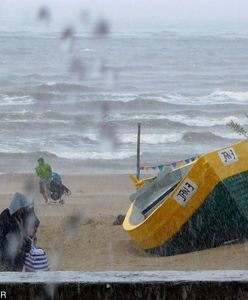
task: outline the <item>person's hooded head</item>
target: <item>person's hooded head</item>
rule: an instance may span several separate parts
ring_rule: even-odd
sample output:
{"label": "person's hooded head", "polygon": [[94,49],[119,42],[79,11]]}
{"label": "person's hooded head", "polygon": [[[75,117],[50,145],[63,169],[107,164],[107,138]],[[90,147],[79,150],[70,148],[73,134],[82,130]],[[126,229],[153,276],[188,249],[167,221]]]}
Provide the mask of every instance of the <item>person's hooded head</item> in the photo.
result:
{"label": "person's hooded head", "polygon": [[9,208],[10,215],[12,215],[16,213],[17,212],[22,209],[27,210],[28,210],[34,207],[34,205],[33,200],[27,197],[21,193],[17,192],[16,192],[13,197],[11,201]]}
{"label": "person's hooded head", "polygon": [[43,157],[39,157],[38,160],[37,160],[39,165],[44,164],[44,158]]}
{"label": "person's hooded head", "polygon": [[11,203],[9,207],[9,212],[11,216],[17,217],[23,221],[23,228],[26,232],[30,227],[34,228],[39,226],[39,221],[35,214],[34,210],[34,206],[33,199],[30,198],[22,194],[23,193],[16,192],[13,197],[11,201]]}

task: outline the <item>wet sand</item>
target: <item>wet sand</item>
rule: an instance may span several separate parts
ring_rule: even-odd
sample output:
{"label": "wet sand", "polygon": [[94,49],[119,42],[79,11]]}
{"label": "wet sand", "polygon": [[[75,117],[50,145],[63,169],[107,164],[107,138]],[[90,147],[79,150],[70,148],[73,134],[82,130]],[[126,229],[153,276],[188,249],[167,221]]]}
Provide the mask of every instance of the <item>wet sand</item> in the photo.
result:
{"label": "wet sand", "polygon": [[36,212],[41,222],[38,234],[38,245],[46,250],[53,271],[130,271],[171,270],[204,270],[235,269],[244,270],[248,269],[248,243],[240,243],[192,253],[168,257],[155,257],[148,254],[138,248],[121,226],[114,226],[113,222],[118,214],[125,214],[130,204],[128,197],[135,189],[127,174],[79,175],[69,175],[63,176],[63,183],[71,188],[72,196],[63,198],[67,201],[64,205],[56,204],[46,205],[38,191],[38,181],[35,175],[11,174],[13,175],[0,175],[0,210],[8,207],[14,191],[24,192],[26,184],[32,181],[35,186],[35,204]]}

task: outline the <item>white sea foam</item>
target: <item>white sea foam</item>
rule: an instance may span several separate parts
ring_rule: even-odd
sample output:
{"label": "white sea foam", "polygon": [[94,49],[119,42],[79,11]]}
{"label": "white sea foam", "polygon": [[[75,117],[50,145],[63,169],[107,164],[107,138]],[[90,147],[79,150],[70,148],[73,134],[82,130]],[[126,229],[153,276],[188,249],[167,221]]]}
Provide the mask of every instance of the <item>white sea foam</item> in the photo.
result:
{"label": "white sea foam", "polygon": [[244,136],[235,132],[231,131],[230,132],[222,133],[221,132],[221,137],[229,139],[240,139],[238,140],[244,139]]}
{"label": "white sea foam", "polygon": [[71,149],[71,151],[67,150],[63,151],[62,149],[58,149],[57,151],[56,149],[56,153],[54,152],[57,156],[62,158],[77,159],[84,159],[82,160],[89,159],[93,160],[96,159],[102,159],[106,160],[121,159],[129,158],[137,154],[136,153],[135,151],[114,151],[110,152],[82,151],[74,151],[77,149]]}
{"label": "white sea foam", "polygon": [[[162,144],[170,142],[175,142],[180,141],[183,135],[182,133],[175,132],[175,133],[155,134],[142,134],[141,137],[141,143],[144,144]],[[137,141],[137,134],[133,134],[129,133],[131,134],[122,134],[120,138],[121,142],[124,143],[131,143],[135,144]]]}
{"label": "white sea foam", "polygon": [[25,96],[9,96],[5,94],[0,94],[0,106],[5,106],[22,105],[27,105],[34,104],[34,99],[27,95]]}
{"label": "white sea foam", "polygon": [[125,114],[117,113],[116,114],[112,114],[107,117],[108,121],[120,121],[137,120],[159,120],[168,119],[168,116],[164,114],[160,114],[156,113],[152,114],[151,113],[147,113],[133,114],[129,113]]}
{"label": "white sea foam", "polygon": [[53,81],[48,81],[50,82],[46,82],[45,85],[50,86],[55,86],[57,83]]}
{"label": "white sea foam", "polygon": [[161,103],[167,103],[175,105],[192,105],[196,106],[203,105],[222,104],[229,103],[244,103],[248,102],[248,92],[241,93],[220,91],[215,91],[207,95],[197,96],[188,96],[176,93],[176,94],[159,95],[147,94],[140,94],[124,93],[110,93],[112,94],[105,93],[101,93],[98,98],[99,101],[103,100],[117,102],[117,101],[126,103],[138,101],[149,102],[151,101]]}
{"label": "white sea foam", "polygon": [[[98,96],[98,98],[101,102],[102,100],[109,101],[117,102],[117,101],[126,103],[129,102],[135,101],[137,99],[137,95],[136,95],[132,93],[100,93],[102,94]],[[89,100],[91,99],[89,96]]]}
{"label": "white sea foam", "polygon": [[231,121],[231,120],[240,124],[241,125],[248,125],[248,118],[245,116],[240,117],[234,116],[228,116],[220,118],[221,117],[201,116],[192,116],[181,114],[165,114],[153,113],[155,114],[148,113],[146,114],[143,113],[139,114],[113,114],[107,118],[110,121],[119,121],[138,120],[136,121],[143,120],[166,120],[179,123],[184,124],[188,126],[203,127],[208,127],[220,125],[225,125]]}
{"label": "white sea foam", "polygon": [[56,124],[70,124],[71,122],[72,121],[60,120],[32,120],[25,119],[21,120],[0,120],[0,123],[7,123],[12,124],[19,123],[31,125],[32,124],[51,124],[49,125]]}
{"label": "white sea foam", "polygon": [[231,120],[240,124],[241,125],[248,125],[248,118],[244,116],[242,117],[230,116],[221,118],[213,117],[206,117],[198,116],[200,117],[193,116],[195,117],[183,115],[168,115],[166,119],[171,120],[169,121],[179,122],[184,124],[188,126],[205,127],[209,127],[228,124]]}
{"label": "white sea foam", "polygon": [[8,124],[13,123],[11,124],[15,123],[30,124],[28,125],[35,124],[52,124],[69,124],[72,122],[69,120],[51,120],[41,119],[33,120],[27,119],[23,119],[21,120],[0,120],[0,123],[6,123],[4,124],[10,123]]}
{"label": "white sea foam", "polygon": [[241,92],[227,91],[217,90],[212,93],[208,95],[196,97],[196,99],[188,100],[193,103],[197,104],[197,102],[202,105],[215,104],[233,103],[235,104],[239,103],[242,104],[247,103],[248,105],[248,92]]}
{"label": "white sea foam", "polygon": [[86,52],[95,52],[98,50],[91,48],[84,48],[83,51]]}
{"label": "white sea foam", "polygon": [[238,101],[240,102],[244,102],[248,103],[248,91],[246,92],[242,92],[226,91],[218,91],[216,93],[215,91],[212,95],[217,97],[221,97],[230,98],[228,99]]}
{"label": "white sea foam", "polygon": [[162,96],[147,95],[143,95],[142,98],[144,100],[151,100],[155,101],[168,103],[172,104],[189,105],[205,105],[222,104],[229,103],[238,104],[236,103],[243,104],[248,103],[248,91],[243,91],[238,92],[234,91],[229,91],[217,90],[207,95],[195,96],[188,96],[181,94],[176,93],[174,94],[169,94]]}

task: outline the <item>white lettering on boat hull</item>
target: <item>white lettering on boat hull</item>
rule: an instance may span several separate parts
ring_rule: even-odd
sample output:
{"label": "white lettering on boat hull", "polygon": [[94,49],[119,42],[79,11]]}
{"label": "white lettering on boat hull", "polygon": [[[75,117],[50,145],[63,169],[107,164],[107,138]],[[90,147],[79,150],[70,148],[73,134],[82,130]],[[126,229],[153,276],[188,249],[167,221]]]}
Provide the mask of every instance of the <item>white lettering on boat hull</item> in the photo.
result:
{"label": "white lettering on boat hull", "polygon": [[198,187],[197,184],[192,181],[188,178],[186,178],[179,188],[175,193],[173,196],[173,197],[180,205],[185,206],[187,203],[192,197],[196,191]]}
{"label": "white lettering on boat hull", "polygon": [[228,165],[232,164],[238,161],[239,160],[237,155],[233,147],[228,147],[230,148],[226,148],[218,152],[220,158],[222,162],[225,166]]}

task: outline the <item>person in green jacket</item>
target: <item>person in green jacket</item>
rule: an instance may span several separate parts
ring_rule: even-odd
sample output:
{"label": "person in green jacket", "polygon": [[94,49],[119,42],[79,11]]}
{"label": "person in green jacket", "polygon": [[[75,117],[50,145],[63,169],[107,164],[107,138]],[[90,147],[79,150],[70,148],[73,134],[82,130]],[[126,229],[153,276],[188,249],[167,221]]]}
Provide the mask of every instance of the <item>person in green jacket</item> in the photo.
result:
{"label": "person in green jacket", "polygon": [[44,158],[40,157],[38,159],[38,164],[35,168],[36,174],[39,176],[40,180],[39,184],[40,186],[40,192],[43,196],[44,199],[46,203],[48,203],[50,196],[50,183],[52,179],[52,170],[50,165],[46,163],[45,164]]}

